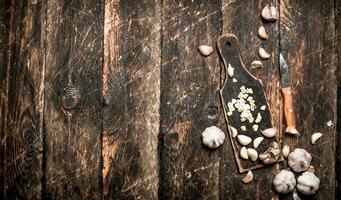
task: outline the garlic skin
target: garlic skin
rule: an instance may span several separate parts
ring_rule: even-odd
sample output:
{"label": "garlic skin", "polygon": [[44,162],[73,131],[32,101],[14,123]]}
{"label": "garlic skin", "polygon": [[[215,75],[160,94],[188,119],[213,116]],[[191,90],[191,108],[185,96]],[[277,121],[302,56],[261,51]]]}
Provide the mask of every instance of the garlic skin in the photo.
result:
{"label": "garlic skin", "polygon": [[295,148],[294,151],[289,154],[288,159],[288,165],[294,170],[292,171],[299,172],[305,171],[309,168],[312,158],[312,156],[305,150],[301,148]]}
{"label": "garlic skin", "polygon": [[268,138],[271,138],[275,136],[277,132],[276,128],[269,128],[261,131],[264,136]]}
{"label": "garlic skin", "polygon": [[261,47],[260,46],[259,50],[258,54],[259,52],[259,57],[265,60],[265,59],[269,59],[271,55],[263,48]]}
{"label": "garlic skin", "polygon": [[276,8],[277,7],[267,5],[262,9],[261,14],[261,15],[265,20],[270,21],[278,20],[278,12]]}
{"label": "garlic skin", "polygon": [[258,137],[254,139],[253,143],[253,147],[256,149],[264,139],[264,137]]}
{"label": "garlic skin", "polygon": [[199,52],[204,56],[208,56],[213,52],[213,48],[210,46],[204,45],[200,45],[198,48]]}
{"label": "garlic skin", "polygon": [[238,135],[237,137],[238,141],[241,145],[245,146],[251,143],[252,141],[253,140],[249,137],[244,135]]}
{"label": "garlic skin", "polygon": [[297,190],[303,194],[306,195],[312,195],[316,193],[319,188],[320,183],[320,179],[313,173],[309,172],[305,172],[300,176],[298,177],[297,182]]}
{"label": "garlic skin", "polygon": [[277,192],[283,194],[287,194],[293,191],[296,185],[296,182],[294,174],[290,171],[286,170],[281,170],[275,177],[273,181],[273,185],[276,191]]}
{"label": "garlic skin", "polygon": [[290,146],[286,145],[283,145],[282,151],[282,155],[285,157],[287,157],[289,155],[290,151]]}
{"label": "garlic skin", "polygon": [[258,30],[258,34],[261,39],[267,40],[269,37],[269,36],[264,26],[260,26]]}
{"label": "garlic skin", "polygon": [[206,128],[202,134],[202,141],[204,145],[210,148],[217,148],[221,145],[222,145],[225,139],[225,135],[223,131],[217,127],[216,126],[213,126]]}
{"label": "garlic skin", "polygon": [[246,183],[250,183],[253,179],[253,174],[251,170],[249,170],[246,176],[242,179],[243,183],[248,184]]}
{"label": "garlic skin", "polygon": [[319,132],[315,133],[311,136],[311,143],[314,145],[315,144],[317,140],[321,138],[323,134]]}

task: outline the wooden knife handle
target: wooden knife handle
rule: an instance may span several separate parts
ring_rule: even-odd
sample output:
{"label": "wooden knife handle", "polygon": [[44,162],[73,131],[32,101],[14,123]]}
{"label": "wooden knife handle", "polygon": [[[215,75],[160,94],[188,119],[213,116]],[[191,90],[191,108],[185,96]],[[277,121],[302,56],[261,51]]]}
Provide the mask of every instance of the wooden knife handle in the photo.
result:
{"label": "wooden knife handle", "polygon": [[296,128],[296,116],[294,110],[294,105],[292,92],[290,87],[285,87],[287,88],[282,88],[281,91],[283,99],[284,115],[286,123],[286,132],[290,134],[299,135],[299,134]]}

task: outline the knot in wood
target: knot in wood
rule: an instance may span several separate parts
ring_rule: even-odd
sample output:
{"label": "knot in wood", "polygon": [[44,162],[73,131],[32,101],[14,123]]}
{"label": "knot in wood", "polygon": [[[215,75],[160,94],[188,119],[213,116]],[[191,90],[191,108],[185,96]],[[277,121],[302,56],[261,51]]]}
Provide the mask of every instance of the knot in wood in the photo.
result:
{"label": "knot in wood", "polygon": [[61,102],[64,109],[69,110],[73,109],[79,102],[80,100],[80,93],[78,89],[76,87],[72,81],[69,81],[67,86],[64,89],[62,96]]}

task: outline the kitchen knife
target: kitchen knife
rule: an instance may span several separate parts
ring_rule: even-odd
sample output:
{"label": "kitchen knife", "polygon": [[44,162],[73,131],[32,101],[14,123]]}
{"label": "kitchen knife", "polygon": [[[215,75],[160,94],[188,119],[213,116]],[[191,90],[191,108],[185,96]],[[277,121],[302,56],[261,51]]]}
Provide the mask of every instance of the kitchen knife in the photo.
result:
{"label": "kitchen knife", "polygon": [[284,119],[285,117],[286,125],[286,133],[295,135],[299,135],[299,133],[296,128],[296,116],[294,110],[294,104],[292,92],[290,85],[289,71],[288,66],[281,53],[280,55],[280,65],[281,85],[281,91],[283,99]]}

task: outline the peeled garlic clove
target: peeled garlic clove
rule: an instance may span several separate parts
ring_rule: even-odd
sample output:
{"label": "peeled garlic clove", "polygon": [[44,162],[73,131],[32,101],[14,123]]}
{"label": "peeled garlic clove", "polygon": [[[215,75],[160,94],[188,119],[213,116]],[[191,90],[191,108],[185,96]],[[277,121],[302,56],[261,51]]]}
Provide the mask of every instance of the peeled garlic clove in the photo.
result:
{"label": "peeled garlic clove", "polygon": [[268,138],[271,138],[275,136],[277,131],[276,128],[269,128],[261,131],[264,136]]}
{"label": "peeled garlic clove", "polygon": [[[242,126],[240,127],[242,131],[246,131],[246,127],[244,126]],[[241,120],[242,120],[242,119],[241,118]]]}
{"label": "peeled garlic clove", "polygon": [[261,115],[262,114],[258,113],[256,118],[255,123],[259,123],[262,119]]}
{"label": "peeled garlic clove", "polygon": [[251,68],[262,68],[263,66],[262,62],[258,60],[254,60],[251,64]]}
{"label": "peeled garlic clove", "polygon": [[217,148],[221,145],[222,145],[225,139],[225,135],[223,131],[217,127],[216,126],[213,126],[206,128],[202,134],[202,141],[204,145],[210,148]]}
{"label": "peeled garlic clove", "polygon": [[252,171],[249,170],[245,177],[242,179],[243,183],[246,183],[244,184],[249,183],[253,180],[253,175]]}
{"label": "peeled garlic clove", "polygon": [[198,48],[200,53],[204,56],[208,56],[213,52],[213,48],[210,46],[204,45],[200,45]]}
{"label": "peeled garlic clove", "polygon": [[255,138],[253,142],[253,146],[255,149],[259,146],[262,141],[263,141],[264,137],[258,137],[256,138]]}
{"label": "peeled garlic clove", "polygon": [[248,157],[251,159],[249,160],[256,161],[258,158],[258,153],[255,149],[249,148],[247,149]]}
{"label": "peeled garlic clove", "polygon": [[231,126],[230,125],[231,134],[232,132],[232,137],[236,137],[238,133],[237,129]]}
{"label": "peeled garlic clove", "polygon": [[260,26],[262,27],[259,27],[258,32],[258,34],[261,39],[266,39],[264,40],[268,39],[269,36],[264,26]]}
{"label": "peeled garlic clove", "polygon": [[252,139],[250,137],[243,135],[238,135],[238,137],[237,135],[238,141],[241,145],[245,146],[251,143]]}
{"label": "peeled garlic clove", "polygon": [[241,158],[245,159],[246,161],[248,159],[248,155],[247,150],[245,147],[242,147],[241,151],[240,149],[240,154]]}
{"label": "peeled garlic clove", "polygon": [[290,151],[290,146],[286,145],[283,145],[282,151],[282,155],[285,157],[287,157],[289,155]]}
{"label": "peeled garlic clove", "polygon": [[269,59],[271,55],[263,48],[261,47],[260,46],[259,50],[258,54],[259,52],[259,57],[263,59]]}
{"label": "peeled garlic clove", "polygon": [[319,132],[315,133],[311,136],[311,143],[313,144],[317,143],[316,142],[323,134]]}
{"label": "peeled garlic clove", "polygon": [[229,77],[231,77],[232,78],[234,74],[234,69],[229,63],[228,66],[227,70]]}
{"label": "peeled garlic clove", "polygon": [[278,19],[278,13],[276,7],[267,5],[262,9],[261,14],[261,15],[265,20],[269,21],[273,21]]}
{"label": "peeled garlic clove", "polygon": [[264,105],[259,108],[264,111],[266,108],[266,106]]}

